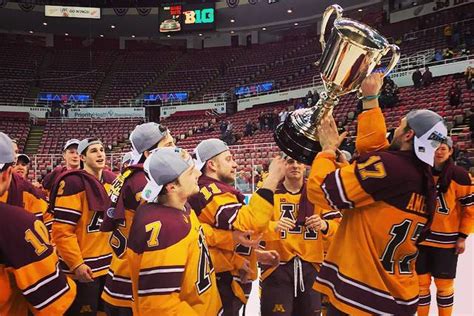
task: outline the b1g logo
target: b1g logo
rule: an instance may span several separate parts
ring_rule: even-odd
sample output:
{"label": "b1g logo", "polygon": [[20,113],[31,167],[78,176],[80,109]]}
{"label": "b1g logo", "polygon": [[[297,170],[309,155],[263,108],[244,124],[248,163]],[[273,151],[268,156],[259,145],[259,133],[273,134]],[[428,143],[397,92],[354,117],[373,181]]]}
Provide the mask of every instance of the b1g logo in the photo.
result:
{"label": "b1g logo", "polygon": [[214,21],[214,9],[212,8],[206,8],[206,9],[190,11],[184,11],[183,13],[185,16],[185,24],[196,24],[213,23]]}

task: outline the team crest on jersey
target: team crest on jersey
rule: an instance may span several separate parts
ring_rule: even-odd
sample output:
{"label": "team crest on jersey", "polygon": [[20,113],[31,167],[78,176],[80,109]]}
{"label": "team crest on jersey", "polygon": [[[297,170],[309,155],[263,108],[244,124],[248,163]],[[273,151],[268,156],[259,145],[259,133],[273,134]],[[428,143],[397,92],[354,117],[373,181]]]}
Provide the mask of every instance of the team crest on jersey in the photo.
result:
{"label": "team crest on jersey", "polygon": [[81,308],[80,313],[89,313],[93,312],[91,306],[92,305],[83,305]]}
{"label": "team crest on jersey", "polygon": [[275,313],[277,312],[284,313],[285,311],[283,304],[275,304],[273,309],[272,312]]}
{"label": "team crest on jersey", "polygon": [[112,207],[108,209],[106,213],[108,214],[106,215],[110,218],[113,218],[115,213],[115,208]]}

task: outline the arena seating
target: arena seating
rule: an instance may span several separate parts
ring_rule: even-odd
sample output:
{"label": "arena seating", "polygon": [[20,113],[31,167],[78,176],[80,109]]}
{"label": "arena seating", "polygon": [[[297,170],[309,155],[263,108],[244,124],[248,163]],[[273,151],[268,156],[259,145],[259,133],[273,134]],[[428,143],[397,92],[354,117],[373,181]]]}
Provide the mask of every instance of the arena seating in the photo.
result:
{"label": "arena seating", "polygon": [[[102,140],[108,153],[115,152],[124,152],[129,150],[128,139],[130,133],[136,125],[143,121],[138,118],[131,118],[127,119],[113,119],[101,120],[79,119],[69,119],[65,120],[51,119],[47,121],[39,149],[38,154],[37,169],[44,170],[55,166],[61,162],[61,155],[63,147],[67,140],[72,138],[83,139],[87,137],[96,137]],[[116,164],[115,160],[112,165]],[[119,154],[116,158],[120,158]]]}
{"label": "arena seating", "polygon": [[[315,62],[319,60],[321,51],[318,37],[313,34],[301,34],[296,30],[278,43],[254,44],[246,47],[209,48],[201,50],[188,50],[166,47],[151,49],[118,50],[114,49],[61,49],[40,47],[38,43],[28,43],[31,38],[24,36],[15,37],[0,35],[0,77],[0,103],[20,103],[23,98],[39,91],[66,93],[80,92],[92,94],[98,104],[117,105],[122,100],[139,98],[143,92],[188,92],[191,99],[198,101],[233,92],[236,86],[267,81],[273,81],[275,89],[284,89],[306,85],[319,81],[319,68]],[[180,145],[191,150],[201,139],[220,136],[219,124],[223,119],[234,125],[234,134],[238,135],[235,150],[239,164],[246,170],[250,162],[259,163],[276,151],[271,131],[258,131],[252,137],[243,137],[246,119],[256,122],[260,112],[279,111],[295,101],[266,105],[262,105],[231,115],[217,115],[210,113],[193,113],[187,116],[174,115],[165,121]],[[405,113],[414,108],[431,108],[445,117],[460,148],[472,148],[469,132],[465,126],[465,109],[472,108],[473,94],[465,89],[463,78],[451,75],[435,79],[430,87],[416,90],[412,87],[400,88],[399,105],[385,110],[388,128],[396,126]],[[347,16],[374,26],[393,41],[401,39],[402,54],[409,56],[428,49],[445,49],[448,45],[443,33],[446,23],[455,23],[455,27],[460,33],[461,42],[465,41],[474,25],[474,19],[461,8],[431,15],[422,21],[416,19],[388,25],[383,23],[378,8],[348,11]],[[84,137],[96,134],[115,151],[129,150],[126,140],[135,123],[120,123],[113,121],[106,124],[91,120],[82,122],[49,120],[47,124],[39,154],[59,154],[64,140],[73,137]],[[337,121],[344,123],[345,127],[354,135],[357,122],[356,107],[357,101],[354,95],[342,97],[334,112]],[[454,109],[449,106],[447,94],[452,82],[458,82],[463,89],[463,105]],[[29,122],[24,120],[17,136],[26,139],[29,129]],[[214,129],[205,133],[199,132],[205,122]],[[0,126],[8,128],[10,119],[6,119]],[[271,146],[272,150],[260,150]]]}
{"label": "arena seating", "polygon": [[[7,43],[0,45],[0,52],[2,56],[0,63],[0,73],[5,80],[0,81],[0,102],[19,102],[27,96],[33,86],[41,91],[65,93],[81,92],[92,94],[98,104],[117,105],[121,99],[130,99],[139,98],[142,92],[166,92],[185,91],[189,93],[191,100],[200,100],[232,91],[236,86],[267,81],[274,81],[276,89],[283,89],[313,83],[313,78],[318,76],[319,70],[315,64],[321,51],[318,38],[314,36],[296,36],[280,42],[265,44],[255,44],[249,47],[225,48],[210,48],[202,50],[189,50],[185,52],[164,47],[153,50],[132,50],[128,51],[83,49],[57,49],[38,47],[31,49],[27,44],[20,46]],[[378,12],[371,12],[369,8],[362,16],[356,12],[348,12],[355,18],[373,24],[394,41],[399,39],[402,52],[406,57],[428,49],[443,49],[449,46],[443,34],[444,24],[431,23],[432,16],[420,26],[416,20],[391,24],[390,28],[380,24],[379,19],[371,17]],[[447,13],[439,18],[440,23],[456,22],[455,28],[459,30],[461,42],[465,42],[474,26],[474,19],[454,13]]]}
{"label": "arena seating", "polygon": [[111,104],[118,105],[121,99],[132,99],[137,97],[145,88],[151,84],[173,65],[181,53],[177,51],[161,50],[163,51],[128,51],[119,55],[113,65],[112,69],[104,83],[102,94],[96,98],[102,103],[106,105]]}
{"label": "arena seating", "polygon": [[28,113],[14,112],[0,112],[1,119],[0,122],[0,131],[5,133],[13,139],[17,141],[19,152],[23,152],[29,132],[31,127]]}
{"label": "arena seating", "polygon": [[20,103],[23,97],[27,95],[34,80],[36,75],[36,71],[42,59],[42,51],[30,45],[7,44],[6,38],[0,37],[0,103]]}

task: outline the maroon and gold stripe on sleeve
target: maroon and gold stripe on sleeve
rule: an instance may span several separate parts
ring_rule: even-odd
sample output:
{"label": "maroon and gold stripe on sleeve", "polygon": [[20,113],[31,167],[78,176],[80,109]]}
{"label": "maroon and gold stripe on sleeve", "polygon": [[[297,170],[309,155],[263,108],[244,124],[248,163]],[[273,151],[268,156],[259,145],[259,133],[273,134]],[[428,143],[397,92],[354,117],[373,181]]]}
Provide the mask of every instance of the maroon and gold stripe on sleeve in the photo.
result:
{"label": "maroon and gold stripe on sleeve", "polygon": [[138,289],[138,296],[159,295],[163,295],[175,292],[180,292],[181,289],[182,277],[185,270],[185,266],[161,266],[140,270],[139,274]]}

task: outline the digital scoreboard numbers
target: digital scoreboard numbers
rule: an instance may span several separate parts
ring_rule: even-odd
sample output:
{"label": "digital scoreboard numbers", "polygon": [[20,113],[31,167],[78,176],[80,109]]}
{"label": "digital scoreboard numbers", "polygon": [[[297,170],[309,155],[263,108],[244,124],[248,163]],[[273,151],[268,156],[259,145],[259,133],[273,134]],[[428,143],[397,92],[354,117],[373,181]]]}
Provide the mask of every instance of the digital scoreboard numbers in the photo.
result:
{"label": "digital scoreboard numbers", "polygon": [[173,32],[180,32],[182,31],[187,32],[207,30],[213,30],[215,27],[215,7],[214,3],[210,3],[206,4],[195,4],[173,5],[166,5],[161,7],[159,15],[160,19],[160,32],[164,33]]}

